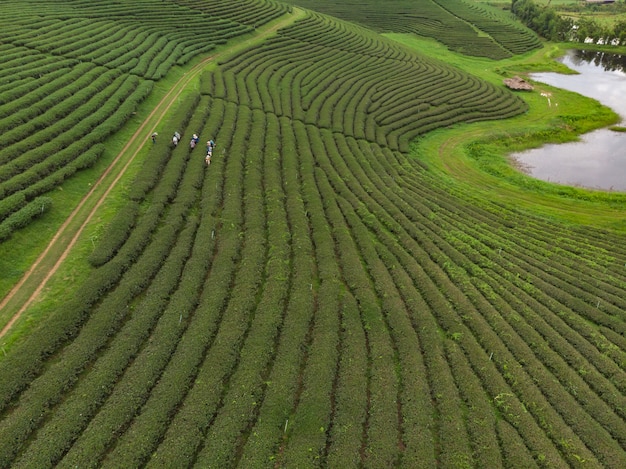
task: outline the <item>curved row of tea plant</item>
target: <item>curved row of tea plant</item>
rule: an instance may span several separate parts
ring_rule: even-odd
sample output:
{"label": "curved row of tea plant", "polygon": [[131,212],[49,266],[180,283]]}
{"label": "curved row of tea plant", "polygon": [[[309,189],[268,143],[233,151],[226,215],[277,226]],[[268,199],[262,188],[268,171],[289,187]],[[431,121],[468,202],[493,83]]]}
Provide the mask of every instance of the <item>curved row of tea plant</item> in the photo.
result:
{"label": "curved row of tea plant", "polygon": [[[248,32],[254,27],[261,25],[285,13],[288,6],[269,1],[257,2],[251,0],[206,2],[151,1],[136,3],[87,2],[79,0],[43,6],[36,2],[3,2],[2,18],[7,24],[0,33],[4,43],[39,51],[43,54],[75,58],[81,61],[88,61],[152,79],[159,79],[175,64],[184,64],[192,57],[225,42],[228,38]],[[47,17],[45,21],[39,20],[42,13]]]}
{"label": "curved row of tea plant", "polygon": [[[475,251],[481,247],[472,231],[468,225],[468,217],[480,217],[480,213],[472,209],[471,212],[458,217],[460,222],[446,227],[438,215],[432,218],[434,225],[442,225],[445,242],[437,243],[434,230],[429,236],[429,242],[435,241],[436,245],[441,244],[441,248],[446,254],[450,260],[440,259],[456,284],[464,286],[465,293],[471,300],[476,293],[472,293],[468,280],[472,280],[490,302],[494,303],[500,316],[504,315],[508,307],[515,304],[514,298],[518,299],[520,305],[524,305],[523,292],[508,296],[508,290],[512,287],[502,288],[504,282],[511,283],[511,273],[518,269],[526,273],[526,279],[519,284],[526,290],[530,281],[535,286],[540,280],[532,280],[532,276],[542,277],[545,271],[554,271],[543,266],[539,269],[531,270],[524,260],[531,256],[524,255],[525,246],[521,248],[511,247],[506,248],[516,251],[511,257],[514,261],[510,264],[504,263],[499,273],[502,277],[495,280],[489,285],[484,284],[477,278],[484,278],[479,274],[482,270],[481,266],[487,267],[490,271],[498,268],[498,264],[491,262],[487,262]],[[593,282],[583,282],[579,281],[569,287],[557,280],[555,276],[545,275],[550,278],[548,282],[558,285],[558,289],[552,288],[547,284],[542,282],[541,289],[533,290],[534,296],[541,297],[543,291],[548,295],[541,300],[549,305],[553,299],[560,299],[562,304],[553,304],[551,314],[556,316],[563,313],[564,308],[571,308],[575,304],[575,309],[580,312],[587,310],[591,311],[599,306],[593,303],[586,305],[573,299],[584,297],[584,291],[593,291],[594,287]],[[600,416],[597,410],[588,412],[599,420],[609,416],[611,411],[619,414],[622,404],[618,402],[612,402],[605,392],[598,390],[597,398],[605,400],[606,414]],[[624,437],[622,431],[617,429],[622,426],[623,416],[619,416],[611,423],[602,423],[603,427],[615,432],[612,436],[618,440]],[[603,306],[609,310],[613,309],[612,316],[619,315],[624,306],[620,298],[614,297]],[[447,244],[454,240],[453,246],[457,249],[469,242],[471,247],[464,247],[463,250],[472,254],[468,261],[463,261],[459,254],[455,254]],[[539,357],[545,357],[543,364],[550,369],[554,369],[557,360],[554,356],[550,358],[541,349],[536,352]],[[588,418],[587,416],[574,419],[570,415],[576,411],[575,406],[561,412],[562,417],[569,420],[571,424],[580,427],[578,423],[580,418]],[[594,400],[590,397],[582,397],[585,387],[577,385],[577,392],[573,395],[580,400],[580,404],[585,406]],[[588,432],[586,437],[590,439],[588,444],[590,448],[598,447],[598,443],[593,435],[600,430],[597,428]],[[613,388],[612,375],[608,375],[603,379],[599,380],[606,386]],[[415,197],[407,194],[407,205],[416,206]],[[551,332],[546,334],[547,339],[551,344],[558,335]],[[346,175],[342,175],[340,179],[352,181],[364,179],[362,178],[350,178]],[[456,239],[446,233],[458,233],[463,235],[462,239]],[[536,343],[537,339],[531,339],[524,337],[524,342],[528,344]],[[383,198],[374,191],[372,195],[379,203]],[[557,373],[561,376],[566,376],[568,372],[566,367]],[[520,318],[514,314],[512,318],[516,328]],[[377,178],[382,172],[375,170],[372,174],[372,178]],[[546,378],[533,380],[540,385],[546,382]],[[565,386],[572,382],[570,377],[561,382]],[[501,302],[496,301],[498,293],[505,296]],[[388,187],[383,184],[369,186],[371,193],[373,187]],[[432,197],[418,197],[418,200],[432,200]],[[429,250],[431,257],[436,250],[434,245]],[[616,398],[619,394],[614,388],[611,395]],[[464,307],[463,309],[465,317],[471,309]],[[352,193],[356,193],[358,186],[350,187]],[[463,270],[468,271],[469,277],[464,278]],[[484,339],[486,331],[482,331],[479,337]],[[615,446],[613,450],[607,450],[611,454],[619,449]],[[617,363],[623,368],[623,357]],[[472,326],[477,325],[476,318],[471,321]],[[428,191],[422,191],[423,196],[429,196]],[[400,220],[399,215],[394,215],[393,220]],[[488,311],[484,304],[479,310]],[[432,205],[440,208],[440,203],[433,203]],[[455,260],[449,266],[445,265],[451,260]],[[571,292],[572,297],[568,299],[567,292]],[[560,401],[554,401],[552,405],[558,405]],[[546,243],[545,231],[542,237]],[[523,361],[528,366],[528,358]],[[454,337],[459,339],[463,336],[457,335]],[[536,316],[531,324],[537,321]],[[587,369],[588,363],[582,366]],[[454,207],[452,209],[449,213],[454,213]],[[507,340],[510,345],[511,336]],[[424,217],[429,212],[425,210]],[[495,224],[495,219],[489,225]],[[502,260],[496,260],[502,265]],[[526,315],[531,310],[525,310]],[[607,442],[612,438],[607,436]],[[562,287],[563,293],[558,292]],[[419,224],[424,226],[424,221]],[[381,219],[378,215],[375,219]],[[476,299],[480,298],[480,294]],[[572,353],[572,349],[568,353]]]}
{"label": "curved row of tea plant", "polygon": [[[0,214],[0,223],[20,210],[37,197],[55,188],[79,170],[91,166],[101,156],[104,149],[101,143],[129,119],[138,105],[152,89],[152,82],[142,81],[136,77],[79,63],[74,69],[76,73],[66,69],[63,75],[49,84],[56,89],[38,102],[30,105],[30,98],[16,100],[19,110],[7,103],[3,108],[12,108],[2,121],[4,140],[0,152],[0,196],[3,202]],[[11,234],[3,231],[3,239]]]}
{"label": "curved row of tea plant", "polygon": [[[364,41],[373,35],[365,29],[341,23],[329,33],[335,20],[312,14],[309,19],[282,30],[276,38],[250,50],[225,64],[222,71],[214,76],[214,95],[256,108],[272,109],[279,114],[349,135],[371,139],[379,144],[406,151],[411,139],[433,129],[461,122],[508,117],[525,111],[526,104],[503,88],[498,88],[444,64],[397,52],[402,48],[380,38]],[[321,66],[320,55],[325,57]]]}
{"label": "curved row of tea plant", "polygon": [[521,54],[540,47],[541,45],[539,37],[530,30],[526,28],[512,17],[504,15],[501,11],[491,8],[484,4],[470,3],[465,0],[453,0],[449,1],[433,0],[443,8],[467,22],[486,32],[498,43],[513,54]]}
{"label": "curved row of tea plant", "polygon": [[[141,232],[152,211],[140,216],[129,238],[144,240],[143,252],[115,285],[90,315],[74,319],[75,339],[55,354],[64,357],[21,392],[12,391],[17,406],[3,417],[2,431],[12,435],[1,453],[17,467],[55,461],[67,466],[96,461],[107,467],[184,464],[254,467],[272,461],[286,467],[312,465],[312,457],[343,466],[356,459],[372,467],[440,461],[446,467],[461,459],[472,465],[498,467],[508,457],[524,462],[576,465],[578,457],[610,468],[624,464],[623,392],[626,381],[624,353],[599,333],[589,313],[598,305],[573,301],[602,282],[609,291],[624,283],[624,275],[606,273],[626,256],[619,248],[585,276],[572,277],[573,263],[605,251],[589,238],[574,239],[570,229],[523,217],[502,230],[502,214],[457,197],[404,156],[371,143],[223,101],[201,99],[184,134],[197,130],[203,139],[215,136],[220,149],[210,168],[203,169],[203,153],[182,147],[174,151],[158,185],[145,195],[154,208],[163,206],[159,192],[172,202],[161,223],[149,222],[151,234]],[[543,260],[554,236],[570,236],[566,256],[553,249],[550,268]],[[42,345],[33,340],[20,360],[36,373]],[[195,202],[198,218],[186,217],[189,228],[174,231],[177,207],[189,211]],[[605,308],[618,326],[623,299],[605,294]],[[482,425],[469,417],[460,428],[458,408],[477,413]],[[102,270],[121,263],[124,247]],[[1,364],[1,372],[12,370],[13,355]],[[104,322],[110,303],[120,312]],[[163,243],[166,232],[178,241]],[[121,316],[127,304],[133,316]],[[172,246],[169,256],[158,247]],[[15,440],[25,443],[16,454]],[[150,258],[157,271],[146,270]],[[345,361],[360,363],[356,370]]]}
{"label": "curved row of tea plant", "polygon": [[36,206],[47,210],[51,203],[32,202],[38,197],[57,187],[79,170],[91,166],[102,154],[102,142],[125,123],[151,91],[154,80],[161,79],[175,64],[183,64],[233,37],[251,31],[252,25],[260,25],[286,12],[288,6],[270,2],[240,1],[235,5],[231,2],[170,2],[150,1],[137,3],[99,2],[75,0],[61,3],[3,1],[0,13],[2,52],[0,59],[0,130],[3,136],[0,149],[0,240],[6,239],[13,231],[44,211],[31,210]]}
{"label": "curved row of tea plant", "polygon": [[[539,48],[540,42],[536,35],[513,19],[483,5],[479,6],[462,0],[451,2],[441,2],[437,0],[402,0],[394,2],[392,8],[384,2],[372,0],[359,3],[311,0],[290,0],[289,3],[363,25],[380,33],[409,33],[434,38],[458,53],[498,60]],[[478,29],[482,34],[477,33]]]}
{"label": "curved row of tea plant", "polygon": [[178,4],[197,10],[203,11],[213,17],[221,18],[255,28],[280,16],[291,9],[284,3],[273,0],[263,0],[259,1],[241,0],[221,1],[209,0],[173,0]]}
{"label": "curved row of tea plant", "polygon": [[[464,76],[439,64],[385,50],[383,40],[357,39],[356,30],[343,24],[334,31],[331,20],[313,14],[266,43],[235,56],[201,79],[201,96],[191,94],[166,125],[182,130],[184,142],[192,133],[217,142],[211,166],[205,167],[203,149],[181,145],[173,151],[164,140],[154,145],[132,189],[127,207],[119,212],[91,256],[95,269],[81,287],[75,300],[51,312],[41,327],[0,361],[0,467],[174,467],[403,467],[432,466],[507,467],[508,461],[528,467],[623,467],[626,463],[626,314],[626,250],[623,235],[562,225],[475,196],[471,190],[436,177],[393,143],[388,126],[395,125],[400,136],[410,133],[412,105],[466,107],[465,119],[489,117],[498,104],[480,100],[495,88],[469,79],[461,89],[453,88]],[[326,74],[321,73],[316,57],[328,58]],[[432,82],[451,83],[442,95]],[[515,102],[502,93],[502,109]],[[364,100],[359,110],[367,119],[350,111]],[[429,125],[447,125],[443,117]]]}

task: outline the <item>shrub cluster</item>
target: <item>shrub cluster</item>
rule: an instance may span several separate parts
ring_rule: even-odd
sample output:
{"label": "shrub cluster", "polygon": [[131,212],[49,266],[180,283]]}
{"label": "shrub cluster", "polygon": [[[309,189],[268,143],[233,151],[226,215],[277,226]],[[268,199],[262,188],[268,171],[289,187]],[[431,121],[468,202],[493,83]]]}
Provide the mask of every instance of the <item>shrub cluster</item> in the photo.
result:
{"label": "shrub cluster", "polygon": [[0,222],[0,241],[7,239],[13,231],[26,226],[28,224],[34,219],[39,217],[43,214],[50,208],[52,201],[49,197],[43,197],[38,197],[22,206],[19,210],[15,211],[10,215]]}

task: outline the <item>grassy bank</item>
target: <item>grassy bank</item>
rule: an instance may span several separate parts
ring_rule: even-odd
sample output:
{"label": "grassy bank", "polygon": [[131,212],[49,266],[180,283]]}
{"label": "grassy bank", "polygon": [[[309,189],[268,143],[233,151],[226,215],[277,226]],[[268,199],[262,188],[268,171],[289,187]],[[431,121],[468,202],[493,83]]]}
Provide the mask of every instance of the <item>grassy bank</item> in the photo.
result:
{"label": "grassy bank", "polygon": [[[453,184],[461,184],[479,198],[495,199],[513,206],[569,222],[621,230],[626,230],[626,224],[623,220],[626,206],[626,194],[572,187],[544,182],[528,176],[515,165],[508,155],[550,143],[563,143],[577,140],[581,134],[618,123],[620,116],[591,98],[536,82],[533,92],[520,92],[520,96],[531,106],[527,114],[510,119],[458,126],[429,133],[414,144],[412,153],[431,169],[450,179]],[[547,45],[540,51],[524,56],[497,62],[474,59],[454,54],[432,42],[399,35],[390,35],[393,39],[459,67],[494,83],[502,84],[502,78],[541,71],[569,72],[567,68],[553,59],[563,53],[566,45]],[[551,104],[540,94],[544,92],[551,94]]]}

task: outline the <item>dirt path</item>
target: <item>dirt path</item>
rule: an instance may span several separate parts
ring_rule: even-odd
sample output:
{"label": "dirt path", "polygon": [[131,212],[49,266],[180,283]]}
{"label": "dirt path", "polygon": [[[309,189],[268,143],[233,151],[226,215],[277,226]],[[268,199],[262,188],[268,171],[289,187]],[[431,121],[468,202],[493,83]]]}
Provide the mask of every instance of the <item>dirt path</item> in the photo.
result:
{"label": "dirt path", "polygon": [[263,39],[300,18],[304,16],[304,11],[294,8],[291,14],[266,29],[262,29],[251,38],[204,59],[181,77],[167,93],[139,127],[124,147],[107,168],[57,231],[49,243],[20,280],[9,292],[0,303],[0,309],[9,308],[17,310],[0,332],[0,339],[6,334],[29,306],[38,298],[48,282],[68,256],[86,227],[91,221],[110,193],[122,177],[138,153],[149,140],[153,130],[171,108],[189,83],[198,76],[207,64],[219,57],[237,51]]}

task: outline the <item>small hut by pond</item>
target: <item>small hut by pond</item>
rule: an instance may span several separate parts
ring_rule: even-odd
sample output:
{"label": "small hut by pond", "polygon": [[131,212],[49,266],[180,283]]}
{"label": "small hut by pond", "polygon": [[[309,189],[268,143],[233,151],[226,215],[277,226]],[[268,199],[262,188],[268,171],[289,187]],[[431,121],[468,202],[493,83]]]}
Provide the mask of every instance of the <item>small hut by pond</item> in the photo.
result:
{"label": "small hut by pond", "polygon": [[531,91],[535,88],[533,86],[522,78],[518,76],[514,76],[513,78],[504,79],[504,84],[511,89],[516,90]]}

